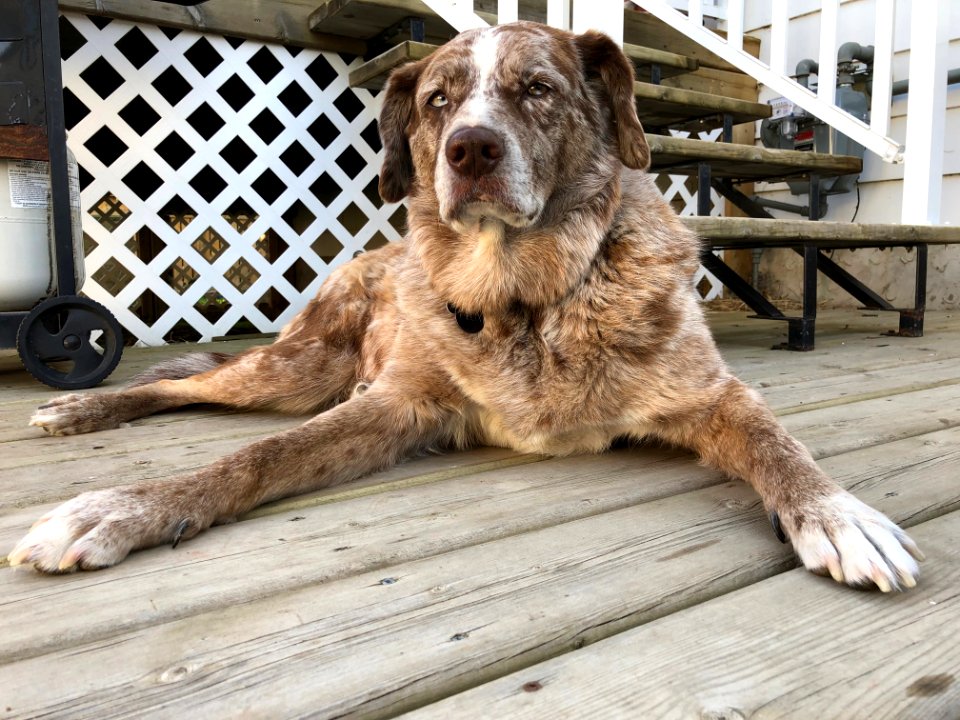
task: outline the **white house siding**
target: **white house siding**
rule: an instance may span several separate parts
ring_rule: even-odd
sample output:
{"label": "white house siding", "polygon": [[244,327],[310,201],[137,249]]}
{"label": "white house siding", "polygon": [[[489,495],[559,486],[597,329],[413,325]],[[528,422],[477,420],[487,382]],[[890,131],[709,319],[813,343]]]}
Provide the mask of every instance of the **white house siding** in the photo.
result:
{"label": "white house siding", "polygon": [[[857,193],[830,197],[826,220],[849,221],[855,217],[858,222],[899,223],[901,215],[903,166],[886,163],[868,152],[860,180],[859,211]],[[903,249],[836,251],[833,258],[897,306],[911,306],[913,297],[914,254]],[[943,194],[940,223],[960,226],[960,84],[948,88],[945,138],[940,145],[943,149]],[[928,269],[928,308],[960,308],[960,246],[931,248]],[[788,33],[787,67],[793,69],[801,59],[819,57],[820,2],[812,0],[789,0],[791,22]],[[794,299],[800,298],[800,257],[790,251],[764,251],[760,269],[763,287],[772,297]],[[849,0],[841,3],[837,44],[853,41],[866,45],[874,42],[874,0]],[[910,31],[910,0],[898,0],[894,48],[893,75],[894,81],[908,78]],[[761,39],[761,58],[768,61],[770,2],[749,2],[745,19],[745,32]],[[915,0],[926,2],[944,2],[950,5],[948,69],[960,68],[960,3],[949,0]],[[907,95],[894,97],[891,112],[890,136],[903,143],[906,132]],[[819,301],[831,306],[854,306],[856,301],[821,275]],[[793,197],[782,183],[757,185],[758,194],[774,199],[806,204],[807,196]],[[761,88],[761,102],[770,99],[775,94]],[[771,211],[777,217],[797,217],[787,213]]]}

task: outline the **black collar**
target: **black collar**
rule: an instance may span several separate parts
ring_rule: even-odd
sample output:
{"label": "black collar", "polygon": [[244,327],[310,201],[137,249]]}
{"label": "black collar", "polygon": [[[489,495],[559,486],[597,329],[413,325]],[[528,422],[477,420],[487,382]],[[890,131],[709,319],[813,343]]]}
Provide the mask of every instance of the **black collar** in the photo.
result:
{"label": "black collar", "polygon": [[454,314],[458,325],[465,332],[472,334],[478,333],[484,328],[484,318],[482,312],[471,314],[465,312],[448,302],[446,307],[450,313]]}

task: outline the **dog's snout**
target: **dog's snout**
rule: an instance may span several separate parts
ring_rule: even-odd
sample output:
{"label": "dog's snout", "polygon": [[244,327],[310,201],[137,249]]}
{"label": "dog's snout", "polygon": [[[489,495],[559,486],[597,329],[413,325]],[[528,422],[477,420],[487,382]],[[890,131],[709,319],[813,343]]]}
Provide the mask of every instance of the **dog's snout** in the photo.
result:
{"label": "dog's snout", "polygon": [[446,144],[445,150],[447,161],[454,171],[461,175],[477,178],[492,172],[504,155],[504,147],[498,135],[493,131],[483,127],[472,127],[459,130],[452,134]]}

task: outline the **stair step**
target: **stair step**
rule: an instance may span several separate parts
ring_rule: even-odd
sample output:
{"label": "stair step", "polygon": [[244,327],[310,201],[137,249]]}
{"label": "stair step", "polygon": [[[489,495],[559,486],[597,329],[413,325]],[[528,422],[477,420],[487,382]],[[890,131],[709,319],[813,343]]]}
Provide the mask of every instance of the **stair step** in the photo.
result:
{"label": "stair step", "polygon": [[796,247],[811,243],[821,248],[842,249],[911,246],[918,244],[931,244],[935,245],[960,244],[960,228],[952,226],[851,223],[784,219],[765,219],[730,217],[683,217],[682,222],[702,238],[714,249],[744,249],[762,247]]}
{"label": "stair step", "polygon": [[637,78],[643,81],[650,80],[651,65],[659,65],[661,79],[693,72],[699,70],[699,61],[683,55],[624,42],[623,49],[625,54],[634,62]]}
{"label": "stair step", "polygon": [[[410,41],[404,41],[353,70],[349,76],[349,86],[370,89],[381,89],[385,84],[390,71],[406,63],[424,58],[437,49],[440,45]],[[634,45],[624,45],[624,51],[635,63],[638,77],[649,78],[651,65],[659,63],[661,70],[661,78],[665,78],[696,71],[699,66],[696,60],[675,54]],[[739,105],[735,108],[743,115],[750,114],[750,119],[757,119],[752,116],[760,112],[759,118],[768,117],[770,112],[767,106],[750,103],[750,109]],[[660,100],[671,107],[677,104],[668,102],[679,92],[674,88],[670,88],[666,100]],[[695,93],[695,97],[704,102],[711,95],[704,93]],[[658,97],[658,94],[644,90],[645,96]],[[712,103],[707,109],[713,109]]]}
{"label": "stair step", "polygon": [[[411,17],[418,17],[424,20],[426,41],[435,44],[441,44],[458,33],[454,29],[419,0],[326,0],[310,15],[309,26],[312,31],[365,40],[373,39],[384,31]],[[486,19],[492,19],[482,13],[478,13]]]}
{"label": "stair step", "polygon": [[386,83],[387,77],[392,70],[406,63],[426,58],[440,46],[431,44],[412,41],[404,41],[349,72],[349,86],[370,89],[381,89]]}
{"label": "stair step", "polygon": [[771,116],[772,110],[770,105],[706,93],[641,82],[635,82],[634,93],[637,99],[638,116],[646,128],[669,128],[696,131],[709,130],[723,125],[723,115],[730,114],[733,125],[767,118]]}
{"label": "stair step", "polygon": [[799,151],[770,149],[749,145],[704,141],[658,135],[648,135],[647,139],[651,149],[652,161],[651,171],[678,174],[696,175],[700,162],[710,163],[712,177],[732,179],[736,181],[802,179],[814,172],[823,178],[862,172],[862,160],[856,157]]}

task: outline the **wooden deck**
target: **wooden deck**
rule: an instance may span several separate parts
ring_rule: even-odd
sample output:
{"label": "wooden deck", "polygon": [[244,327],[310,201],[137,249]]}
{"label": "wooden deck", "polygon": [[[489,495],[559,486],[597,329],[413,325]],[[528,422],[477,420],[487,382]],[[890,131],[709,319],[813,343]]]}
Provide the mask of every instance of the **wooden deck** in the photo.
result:
{"label": "wooden deck", "polygon": [[[421,459],[355,484],[276,504],[180,545],[136,553],[115,569],[53,578],[0,566],[0,718],[239,717],[391,717],[410,710],[416,718],[960,718],[960,314],[929,313],[925,338],[884,338],[897,317],[849,311],[822,314],[815,353],[771,352],[786,327],[726,312],[712,315],[722,352],[740,376],[762,392],[787,425],[839,482],[907,527],[927,554],[918,589],[893,595],[851,590],[796,568],[791,551],[776,540],[751,490],[699,467],[688,453],[654,447],[619,449],[603,455],[554,460],[493,449]],[[196,467],[298,419],[200,409],[151,418],[118,430],[70,438],[49,438],[25,424],[32,408],[55,393],[34,383],[9,354],[0,358],[0,547],[4,554],[42,511],[79,491],[157,477]],[[175,349],[130,350],[108,388]]]}

